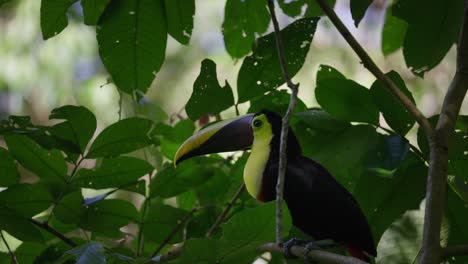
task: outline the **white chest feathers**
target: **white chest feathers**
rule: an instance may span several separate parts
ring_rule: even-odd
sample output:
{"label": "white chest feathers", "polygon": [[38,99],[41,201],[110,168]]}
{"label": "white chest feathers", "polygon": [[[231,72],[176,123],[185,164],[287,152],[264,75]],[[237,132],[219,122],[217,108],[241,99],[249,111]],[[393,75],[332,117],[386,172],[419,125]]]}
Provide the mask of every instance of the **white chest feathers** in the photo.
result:
{"label": "white chest feathers", "polygon": [[243,176],[246,188],[250,195],[257,199],[257,198],[260,193],[263,175],[270,153],[270,145],[271,135],[270,137],[259,139],[255,139],[252,146],[251,153],[246,163]]}

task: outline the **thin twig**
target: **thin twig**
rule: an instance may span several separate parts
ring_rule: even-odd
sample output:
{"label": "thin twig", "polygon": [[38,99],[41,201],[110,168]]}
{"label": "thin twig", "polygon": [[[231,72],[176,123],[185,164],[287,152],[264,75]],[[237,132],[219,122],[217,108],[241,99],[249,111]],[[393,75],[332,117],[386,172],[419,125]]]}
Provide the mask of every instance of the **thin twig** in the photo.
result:
{"label": "thin twig", "polygon": [[162,249],[173,237],[173,236],[177,234],[177,232],[181,230],[185,225],[185,224],[193,215],[199,208],[195,207],[186,214],[183,219],[179,221],[179,222],[175,227],[161,243],[151,256],[152,258],[156,256]]}
{"label": "thin twig", "polygon": [[361,60],[363,64],[375,77],[383,82],[385,86],[403,105],[413,116],[424,131],[428,138],[433,138],[434,130],[428,120],[419,110],[416,106],[402,91],[387,75],[385,75],[353,36],[336,14],[333,9],[328,4],[326,0],[317,0],[317,2],[336,28]]}
{"label": "thin twig", "polygon": [[208,232],[207,231],[206,237],[211,237],[216,229],[217,229],[222,222],[225,218],[227,214],[235,203],[235,202],[245,189],[245,185],[243,182],[242,184],[234,195],[231,199],[227,204],[226,208],[223,211],[218,217],[215,222],[211,227]]}
{"label": "thin twig", "polygon": [[[350,257],[332,253],[327,251],[319,250],[310,250],[307,255],[307,259],[321,263],[332,264],[368,264],[368,263],[353,257]],[[274,253],[273,252],[282,254],[284,253],[283,248],[274,243],[268,243],[257,248],[258,253],[270,252]],[[304,258],[304,256],[307,252],[306,248],[302,246],[292,246],[290,252],[295,256],[300,258]]]}
{"label": "thin twig", "polygon": [[28,220],[37,226],[45,230],[56,237],[61,240],[65,243],[69,245],[71,247],[75,247],[78,245],[70,239],[66,237],[62,234],[56,230],[54,229],[45,222],[41,222],[37,220],[33,219],[30,219]]}
{"label": "thin twig", "polygon": [[282,242],[282,205],[285,177],[287,162],[286,150],[287,148],[287,141],[289,129],[289,121],[296,104],[298,89],[300,84],[294,84],[288,71],[282,41],[281,34],[275,11],[274,0],[268,0],[268,6],[271,18],[273,23],[275,35],[277,53],[278,55],[279,61],[283,75],[286,82],[291,91],[290,101],[286,112],[282,120],[282,125],[280,142],[279,159],[278,177],[276,189],[276,242],[281,245]]}
{"label": "thin twig", "polygon": [[442,247],[441,259],[455,256],[468,256],[468,245],[459,245],[455,246],[451,246],[443,248]]}
{"label": "thin twig", "polygon": [[11,249],[3,234],[3,231],[0,230],[0,236],[7,249],[9,254],[11,258],[11,263],[13,264],[17,264],[19,263],[14,252]]}
{"label": "thin twig", "polygon": [[453,136],[456,120],[462,103],[468,88],[468,62],[466,59],[468,55],[468,0],[464,1],[464,13],[462,25],[459,37],[457,55],[457,71],[446,93],[439,118],[435,130],[435,135],[434,139],[430,144],[430,164],[426,189],[426,201],[423,233],[422,254],[419,263],[430,264],[440,263],[443,251],[440,245],[440,233],[442,220],[445,209],[447,186],[447,177],[450,142]]}

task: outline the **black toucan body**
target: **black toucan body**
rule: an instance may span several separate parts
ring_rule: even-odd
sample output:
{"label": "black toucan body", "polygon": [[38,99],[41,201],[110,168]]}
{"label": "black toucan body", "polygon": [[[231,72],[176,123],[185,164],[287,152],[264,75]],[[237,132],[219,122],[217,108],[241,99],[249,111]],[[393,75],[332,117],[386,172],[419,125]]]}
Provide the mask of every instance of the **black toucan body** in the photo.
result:
{"label": "black toucan body", "polygon": [[[301,149],[297,139],[292,130],[288,133],[287,154],[287,167],[284,191],[284,197],[291,215],[294,225],[315,239],[331,239],[338,243],[342,243],[352,256],[368,261],[370,256],[376,256],[376,249],[369,226],[365,217],[357,202],[351,194],[331,176],[329,172],[319,164],[309,158],[302,156]],[[282,120],[279,114],[268,111],[263,111],[258,113],[248,115],[218,123],[203,129],[185,141],[179,149],[174,160],[175,163],[196,156],[212,153],[230,151],[251,148],[251,152],[244,169],[244,179],[248,192],[259,201],[266,202],[276,199],[276,186],[278,170],[281,127]]]}

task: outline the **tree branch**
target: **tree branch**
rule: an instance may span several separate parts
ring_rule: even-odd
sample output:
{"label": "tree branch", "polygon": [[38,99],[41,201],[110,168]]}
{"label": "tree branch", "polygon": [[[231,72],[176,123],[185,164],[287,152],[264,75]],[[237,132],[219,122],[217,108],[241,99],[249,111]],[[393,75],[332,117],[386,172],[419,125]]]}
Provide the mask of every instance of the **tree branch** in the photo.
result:
{"label": "tree branch", "polygon": [[3,234],[3,231],[0,230],[0,236],[7,249],[9,256],[10,254],[11,259],[11,263],[14,264],[18,264],[18,261],[15,254],[11,249]]}
{"label": "tree branch", "polygon": [[420,263],[428,264],[439,263],[444,253],[440,245],[440,232],[442,219],[445,207],[447,188],[447,175],[449,154],[449,144],[450,140],[453,136],[456,120],[462,103],[468,88],[468,60],[466,60],[468,53],[468,0],[465,0],[463,20],[458,43],[457,60],[457,70],[445,96],[441,112],[436,126],[434,139],[430,144],[430,164],[426,190],[426,202],[423,235],[422,254],[420,259]]}
{"label": "tree branch", "polygon": [[66,237],[62,234],[56,230],[54,229],[45,222],[41,222],[37,220],[33,219],[30,219],[28,220],[37,226],[45,230],[56,237],[61,240],[65,243],[69,245],[71,247],[75,247],[79,245],[77,244],[70,239]]}
{"label": "tree branch", "polygon": [[419,110],[416,106],[402,91],[389,77],[385,75],[357,41],[325,0],[317,0],[317,2],[321,8],[335,26],[340,33],[361,60],[365,68],[367,68],[377,79],[382,81],[387,89],[392,93],[413,116],[425,133],[428,138],[433,138],[434,130],[428,120]]}
{"label": "tree branch", "polygon": [[219,226],[225,218],[227,214],[230,210],[234,204],[235,202],[245,189],[245,185],[243,182],[242,184],[234,195],[228,203],[226,207],[223,211],[218,217],[215,222],[211,227],[208,232],[207,231],[206,237],[211,237],[214,232]]}
{"label": "tree branch", "polygon": [[151,258],[155,257],[168,242],[172,239],[175,234],[183,228],[185,224],[192,216],[197,210],[198,212],[198,208],[194,208],[188,212],[184,217],[183,219],[179,221],[179,222],[167,237],[163,240],[159,246],[154,252],[151,256]]}
{"label": "tree branch", "polygon": [[282,41],[281,34],[275,12],[274,0],[268,0],[268,7],[274,28],[277,52],[282,72],[286,82],[291,91],[290,101],[286,112],[282,120],[282,125],[280,143],[278,177],[276,189],[276,242],[281,245],[282,241],[282,205],[284,186],[287,161],[286,151],[287,147],[287,141],[289,129],[289,121],[296,104],[298,89],[300,84],[294,84],[288,71]]}
{"label": "tree branch", "polygon": [[468,245],[460,245],[456,246],[451,246],[443,248],[442,247],[441,257],[442,259],[454,256],[464,256],[468,255]]}

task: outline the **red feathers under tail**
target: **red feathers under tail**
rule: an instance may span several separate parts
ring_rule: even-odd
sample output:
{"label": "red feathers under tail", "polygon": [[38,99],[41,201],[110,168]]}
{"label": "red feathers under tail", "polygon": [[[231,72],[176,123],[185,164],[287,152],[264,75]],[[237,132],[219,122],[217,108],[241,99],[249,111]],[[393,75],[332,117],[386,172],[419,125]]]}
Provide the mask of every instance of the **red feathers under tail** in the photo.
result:
{"label": "red feathers under tail", "polygon": [[346,249],[350,254],[352,256],[356,258],[360,259],[369,263],[370,263],[370,258],[359,248],[349,244],[345,244]]}

